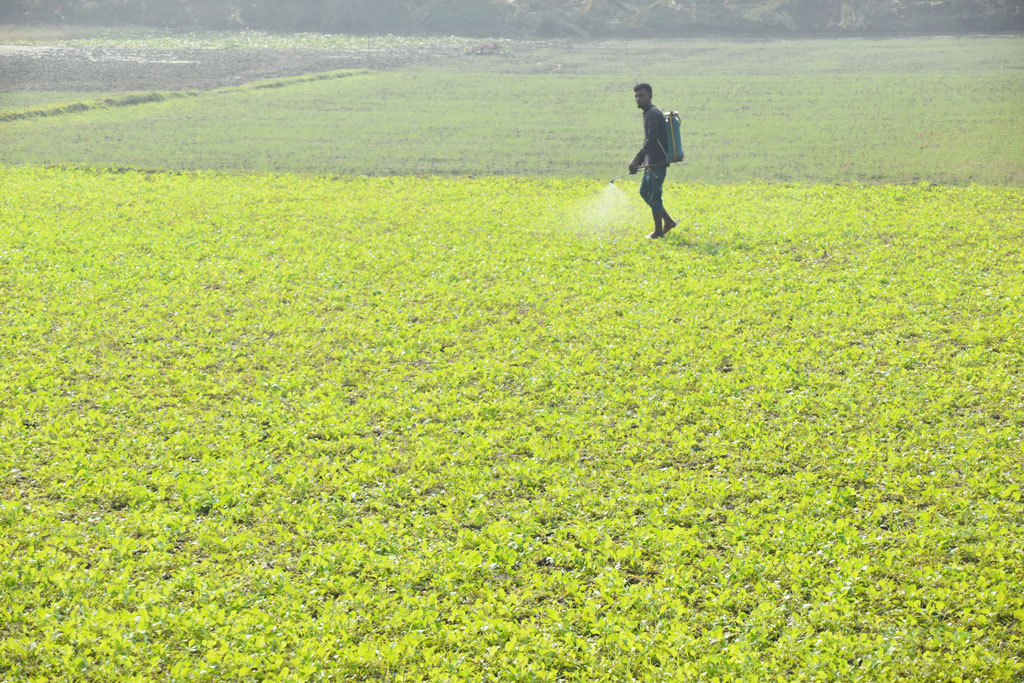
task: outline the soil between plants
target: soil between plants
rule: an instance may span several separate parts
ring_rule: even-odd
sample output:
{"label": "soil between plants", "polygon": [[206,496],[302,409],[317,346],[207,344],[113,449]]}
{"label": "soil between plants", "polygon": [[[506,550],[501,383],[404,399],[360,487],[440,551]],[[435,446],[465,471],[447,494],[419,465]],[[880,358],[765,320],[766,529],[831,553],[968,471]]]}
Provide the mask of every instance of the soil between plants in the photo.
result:
{"label": "soil between plants", "polygon": [[460,57],[468,52],[465,45],[439,46],[369,48],[362,50],[289,49],[220,49],[94,48],[0,45],[0,91],[64,91],[103,92],[201,90],[237,85],[256,80],[297,76],[343,69],[386,69]]}

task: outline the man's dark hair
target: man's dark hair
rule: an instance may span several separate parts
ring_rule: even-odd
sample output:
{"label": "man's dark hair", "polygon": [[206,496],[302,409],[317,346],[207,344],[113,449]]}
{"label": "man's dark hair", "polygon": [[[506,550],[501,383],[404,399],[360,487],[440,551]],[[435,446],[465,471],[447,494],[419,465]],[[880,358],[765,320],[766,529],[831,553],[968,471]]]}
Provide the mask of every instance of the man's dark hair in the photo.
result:
{"label": "man's dark hair", "polygon": [[641,90],[645,90],[649,95],[653,96],[653,91],[651,85],[646,83],[641,83],[634,86],[633,91],[637,92]]}

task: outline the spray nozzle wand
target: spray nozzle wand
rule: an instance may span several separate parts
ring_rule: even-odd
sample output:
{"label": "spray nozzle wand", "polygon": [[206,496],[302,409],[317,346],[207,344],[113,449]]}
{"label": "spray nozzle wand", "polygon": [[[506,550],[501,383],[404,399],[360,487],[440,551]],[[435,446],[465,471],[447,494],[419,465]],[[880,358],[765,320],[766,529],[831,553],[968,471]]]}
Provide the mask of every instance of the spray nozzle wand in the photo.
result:
{"label": "spray nozzle wand", "polygon": [[[662,162],[664,163],[647,164],[639,166],[638,169],[639,170],[664,166],[668,166],[671,162]],[[631,172],[617,176],[613,178],[609,181],[611,185],[617,180],[625,177],[629,175],[633,175],[635,173]]]}

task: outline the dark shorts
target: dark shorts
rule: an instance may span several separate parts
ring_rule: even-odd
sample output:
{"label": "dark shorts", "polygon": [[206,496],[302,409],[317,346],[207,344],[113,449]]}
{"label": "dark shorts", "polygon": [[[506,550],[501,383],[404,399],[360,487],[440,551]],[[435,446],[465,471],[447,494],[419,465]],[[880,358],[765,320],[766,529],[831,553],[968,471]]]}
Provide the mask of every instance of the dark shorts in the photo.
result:
{"label": "dark shorts", "polygon": [[651,208],[653,216],[658,216],[664,212],[664,207],[662,201],[662,195],[663,185],[667,172],[667,167],[663,166],[661,167],[649,168],[645,169],[640,188],[640,195]]}

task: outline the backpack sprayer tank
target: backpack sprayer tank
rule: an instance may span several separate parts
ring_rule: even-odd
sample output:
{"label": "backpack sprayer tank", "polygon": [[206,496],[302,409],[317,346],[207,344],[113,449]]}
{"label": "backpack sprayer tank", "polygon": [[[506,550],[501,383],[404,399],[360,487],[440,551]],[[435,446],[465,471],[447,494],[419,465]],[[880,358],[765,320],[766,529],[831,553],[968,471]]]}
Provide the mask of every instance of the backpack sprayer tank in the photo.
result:
{"label": "backpack sprayer tank", "polygon": [[681,141],[681,120],[678,111],[670,111],[665,113],[665,139],[663,144],[667,157],[668,163],[681,162],[684,158],[684,152]]}

